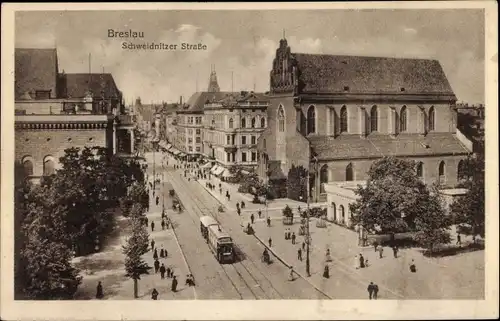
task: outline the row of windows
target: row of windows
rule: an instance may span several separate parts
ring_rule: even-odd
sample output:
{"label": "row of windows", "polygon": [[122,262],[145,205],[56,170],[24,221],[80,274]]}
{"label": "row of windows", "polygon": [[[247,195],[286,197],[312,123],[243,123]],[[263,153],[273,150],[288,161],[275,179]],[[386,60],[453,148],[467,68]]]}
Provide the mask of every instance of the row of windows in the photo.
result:
{"label": "row of windows", "polygon": [[[328,165],[321,166],[319,177],[320,177],[320,192],[325,194],[324,184],[328,183]],[[440,183],[445,183],[446,177],[446,165],[444,161],[441,161],[438,166],[438,178]],[[349,163],[346,167],[345,172],[345,181],[355,181],[353,164]],[[465,161],[461,160],[458,162],[457,180],[460,180],[463,176],[465,172]],[[416,165],[416,173],[418,178],[423,178],[424,174],[424,167],[422,162],[418,162]]]}
{"label": "row of windows", "polygon": [[193,124],[193,122],[196,124],[202,124],[202,117],[193,117],[189,116],[191,117],[187,117],[187,123],[189,124]]}
{"label": "row of windows", "polygon": [[[46,176],[50,176],[54,174],[55,174],[55,162],[53,157],[49,155],[44,157],[43,162],[43,175]],[[34,175],[34,161],[31,157],[27,156],[22,159],[23,170],[24,172],[24,176],[30,176]]]}
{"label": "row of windows", "polygon": [[[250,121],[250,128],[256,128],[257,124],[257,122],[256,117],[252,117]],[[241,120],[241,128],[247,128],[247,123],[246,118],[242,117]],[[260,117],[260,128],[265,128],[266,124],[266,120],[263,116],[261,119]],[[229,127],[230,129],[234,128],[234,122],[233,118],[230,118],[229,121]]]}
{"label": "row of windows", "polygon": [[[306,134],[316,133],[316,117],[315,106],[310,106],[307,111],[306,130]],[[397,116],[399,120],[397,123],[397,132],[407,132],[408,116],[407,106],[403,106]],[[374,132],[378,131],[379,124],[378,107],[375,105],[370,108],[370,114],[368,122],[370,125],[369,131]],[[348,132],[348,111],[345,105],[340,109],[340,117],[339,121],[340,125],[340,133]],[[428,112],[427,123],[427,129],[431,131],[435,130],[435,109],[432,105]],[[281,104],[278,109],[278,132],[284,132],[285,126],[285,120],[284,109]]]}
{"label": "row of windows", "polygon": [[[256,162],[257,160],[257,152],[241,152],[241,162],[247,162],[251,161],[252,162]],[[226,161],[228,162],[235,161],[235,154],[233,153],[226,153]]]}

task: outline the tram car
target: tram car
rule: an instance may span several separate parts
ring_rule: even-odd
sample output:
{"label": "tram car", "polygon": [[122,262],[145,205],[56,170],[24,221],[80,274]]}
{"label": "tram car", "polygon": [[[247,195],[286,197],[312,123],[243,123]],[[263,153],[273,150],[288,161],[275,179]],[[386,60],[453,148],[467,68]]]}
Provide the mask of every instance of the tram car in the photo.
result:
{"label": "tram car", "polygon": [[204,216],[200,218],[200,232],[203,237],[208,243],[209,247],[216,257],[219,263],[233,263],[235,259],[235,255],[233,246],[233,242],[229,234],[223,231],[219,223],[213,218],[209,216]]}

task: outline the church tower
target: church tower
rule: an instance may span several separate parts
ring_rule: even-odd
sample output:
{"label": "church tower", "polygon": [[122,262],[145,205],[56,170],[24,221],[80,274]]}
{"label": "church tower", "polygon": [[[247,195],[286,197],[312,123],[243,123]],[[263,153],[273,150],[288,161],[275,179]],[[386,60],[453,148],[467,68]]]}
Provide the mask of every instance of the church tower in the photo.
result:
{"label": "church tower", "polygon": [[218,84],[217,78],[214,65],[211,66],[211,71],[209,83],[207,91],[210,92],[220,92],[220,88]]}

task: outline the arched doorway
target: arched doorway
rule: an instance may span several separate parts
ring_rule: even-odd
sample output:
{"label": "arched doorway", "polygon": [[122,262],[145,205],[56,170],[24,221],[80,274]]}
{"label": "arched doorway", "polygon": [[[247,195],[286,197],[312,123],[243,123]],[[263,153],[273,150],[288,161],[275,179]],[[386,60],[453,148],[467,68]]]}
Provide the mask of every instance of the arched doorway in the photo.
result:
{"label": "arched doorway", "polygon": [[333,201],[331,204],[331,219],[335,222],[337,222],[336,207],[336,205]]}
{"label": "arched doorway", "polygon": [[340,218],[340,222],[341,224],[345,224],[345,210],[343,205],[341,205],[339,206]]}

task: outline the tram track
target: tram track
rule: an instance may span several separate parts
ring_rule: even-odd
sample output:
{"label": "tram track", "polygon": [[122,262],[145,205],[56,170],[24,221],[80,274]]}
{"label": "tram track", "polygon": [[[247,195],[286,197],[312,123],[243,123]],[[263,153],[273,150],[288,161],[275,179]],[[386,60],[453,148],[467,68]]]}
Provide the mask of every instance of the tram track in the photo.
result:
{"label": "tram track", "polygon": [[[267,276],[262,273],[256,263],[248,256],[244,255],[239,245],[235,242],[233,237],[233,243],[238,250],[237,255],[239,261],[231,264],[219,264],[227,277],[242,299],[280,299],[284,297],[274,286]],[[195,212],[188,211],[191,219],[196,226],[198,226],[200,217],[205,215],[210,216],[217,220],[220,225],[224,227],[214,213],[206,204],[206,200],[202,200],[199,195],[192,192],[192,188],[181,176],[178,180],[174,178],[183,188],[176,192],[181,195],[183,195],[188,199],[192,200],[191,204]],[[256,276],[254,272],[244,264],[248,261],[257,270],[260,275]],[[260,280],[265,279],[269,294],[264,291]]]}

